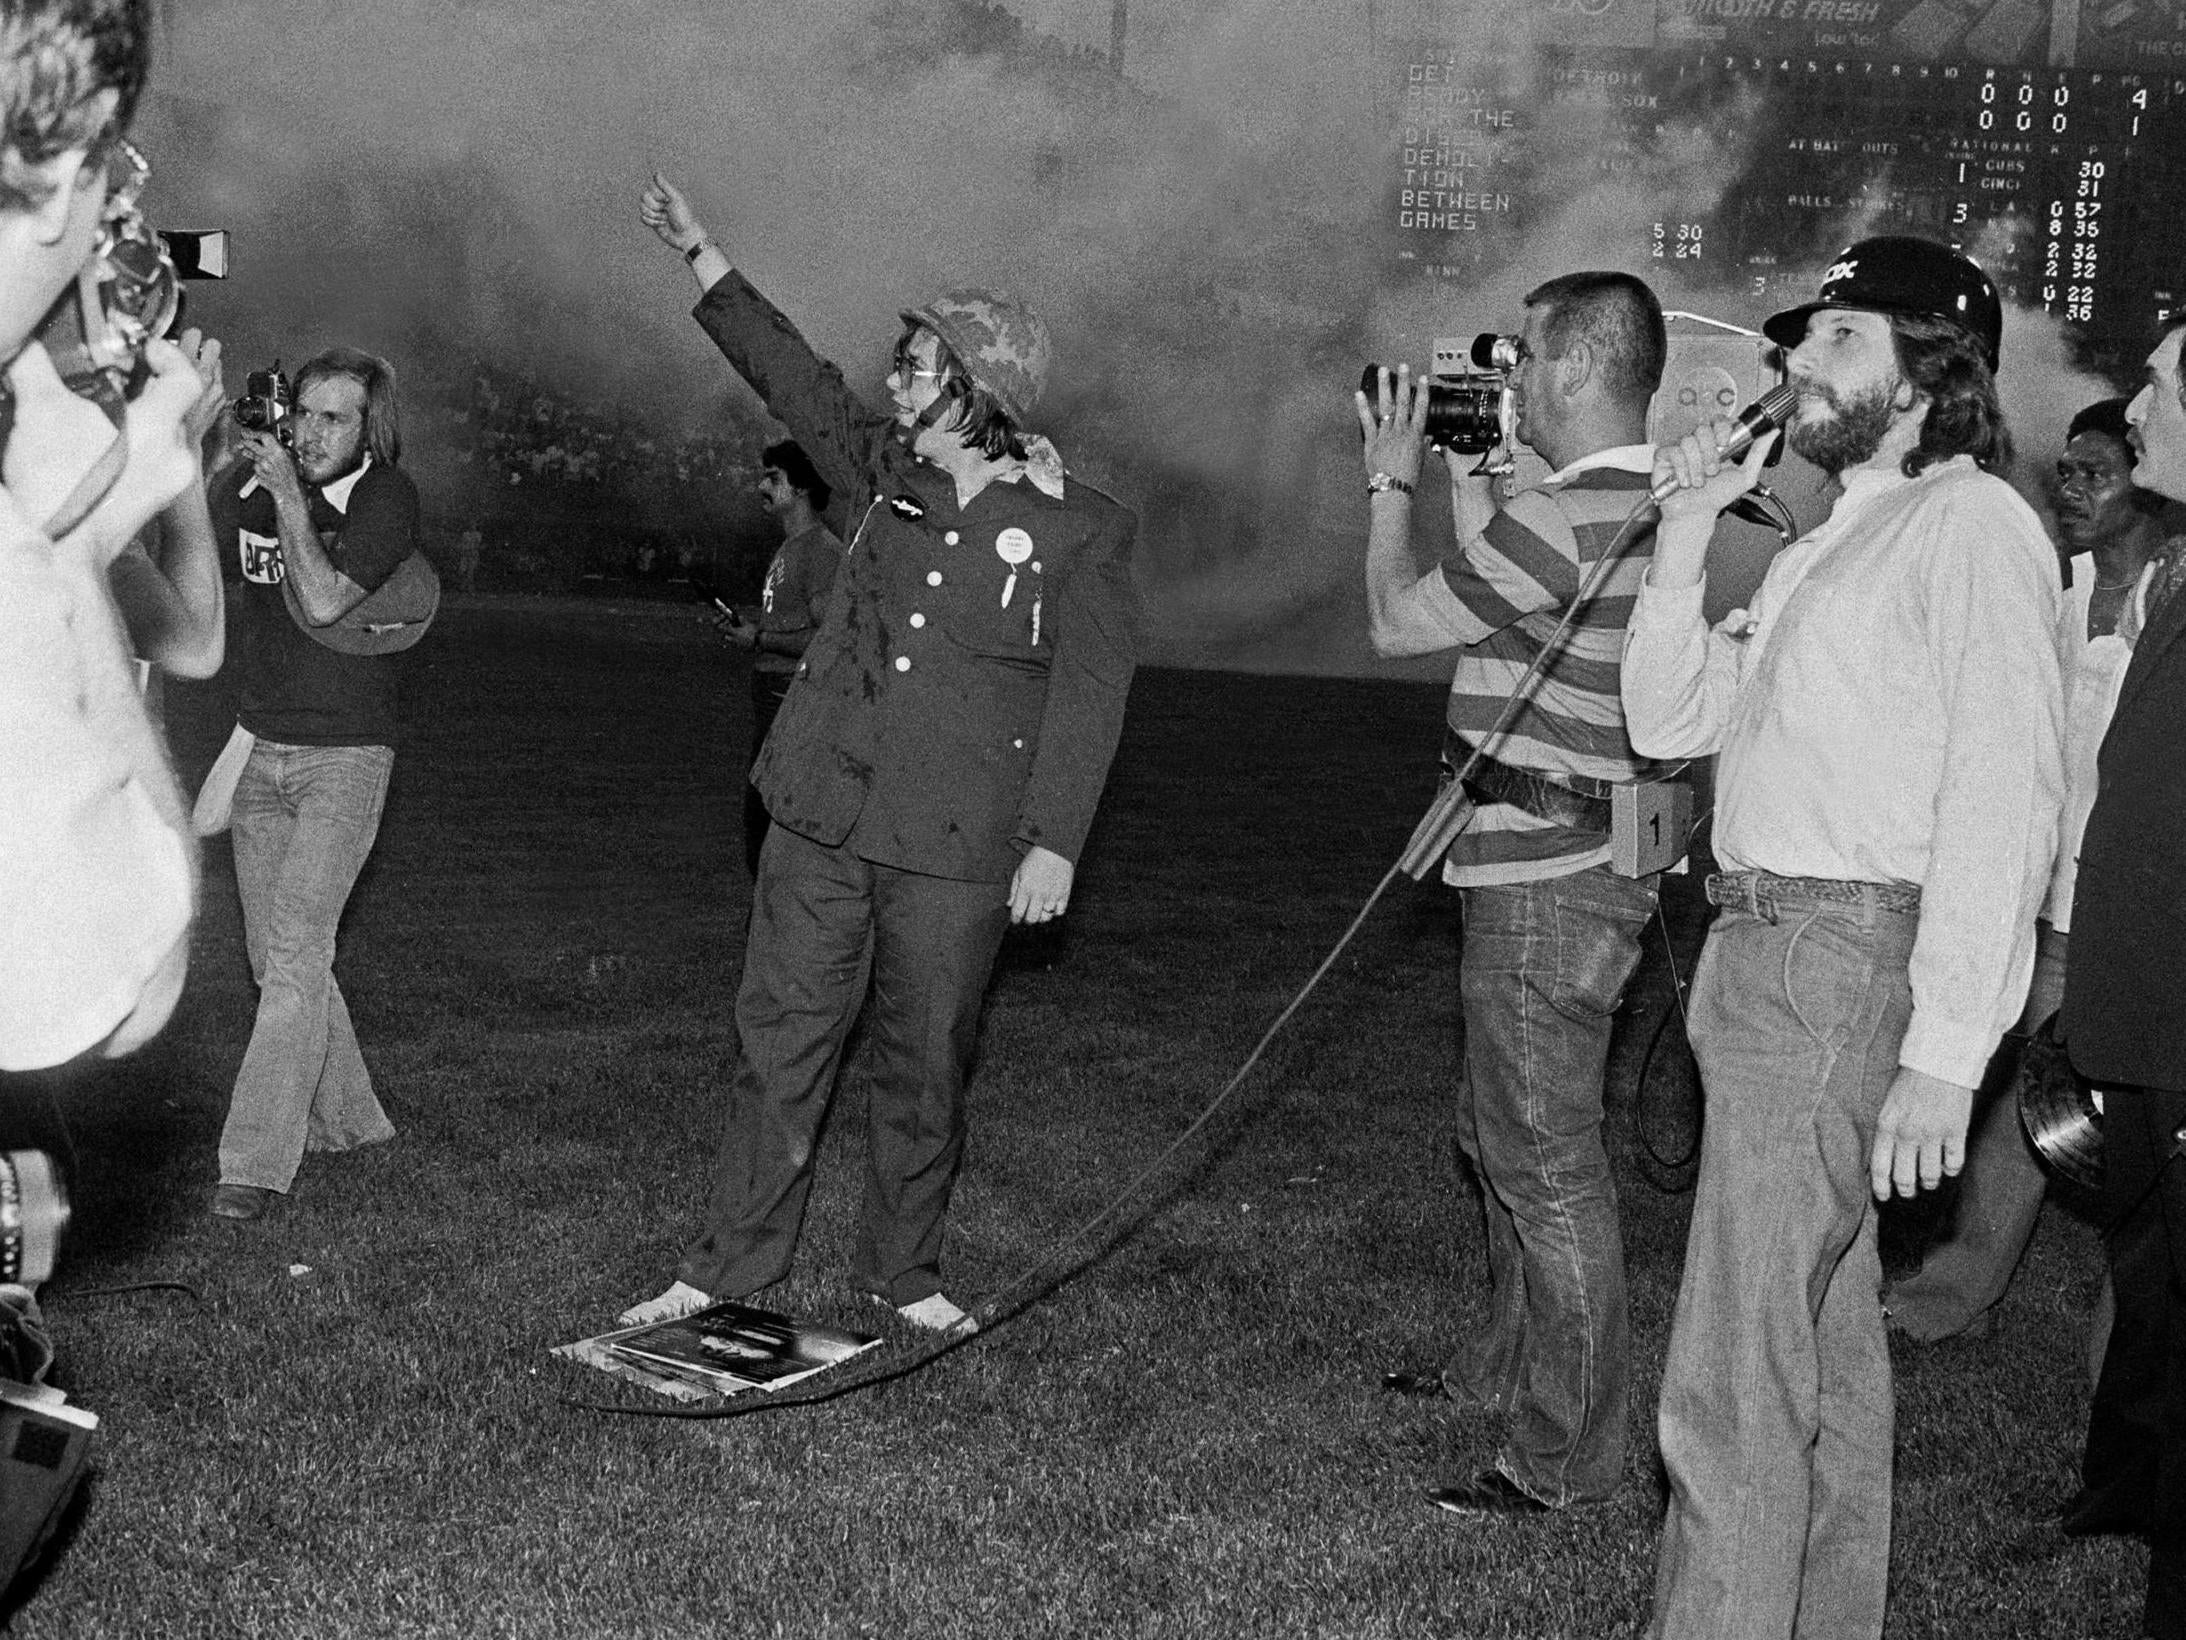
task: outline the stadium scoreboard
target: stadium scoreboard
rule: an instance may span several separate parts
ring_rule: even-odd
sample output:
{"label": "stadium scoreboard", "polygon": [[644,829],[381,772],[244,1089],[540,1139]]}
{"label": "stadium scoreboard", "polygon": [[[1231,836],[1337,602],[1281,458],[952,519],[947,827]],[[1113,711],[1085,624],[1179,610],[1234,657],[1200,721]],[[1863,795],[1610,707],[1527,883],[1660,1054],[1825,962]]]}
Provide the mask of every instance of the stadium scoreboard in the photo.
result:
{"label": "stadium scoreboard", "polygon": [[1675,271],[1681,288],[1736,292],[1772,306],[1803,297],[1826,258],[1853,234],[1916,232],[1977,255],[2011,301],[2055,315],[2093,344],[2143,347],[2186,283],[2186,0],[1992,0],[1540,0],[1521,45],[1489,31],[1462,44],[1419,34],[1403,47],[1392,217],[1400,258],[1441,285],[1473,281],[1589,186],[1630,186],[1648,204],[1638,241],[1624,250]]}

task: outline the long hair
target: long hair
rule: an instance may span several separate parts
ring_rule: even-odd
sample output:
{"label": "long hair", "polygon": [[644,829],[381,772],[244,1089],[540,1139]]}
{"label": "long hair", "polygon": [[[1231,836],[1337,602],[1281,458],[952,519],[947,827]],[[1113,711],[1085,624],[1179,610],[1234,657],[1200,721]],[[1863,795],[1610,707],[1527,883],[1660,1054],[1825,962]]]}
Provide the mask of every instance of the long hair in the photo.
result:
{"label": "long hair", "polygon": [[[149,70],[152,27],[150,0],[0,0],[0,209],[30,210],[43,203],[52,190],[32,170],[75,148],[95,148],[106,137],[120,135],[129,125]],[[92,101],[106,89],[118,93],[111,123]]]}
{"label": "long hair", "polygon": [[1903,458],[1902,469],[1909,478],[1958,455],[1970,455],[1982,470],[1995,473],[2009,466],[2014,450],[1993,376],[1979,342],[1953,322],[1925,315],[1889,314],[1900,375],[1929,401],[1916,447]]}
{"label": "long hair", "polygon": [[335,347],[316,355],[297,370],[292,387],[298,400],[312,382],[337,375],[357,381],[365,390],[364,425],[365,446],[374,460],[391,468],[399,464],[401,445],[394,369],[387,360],[355,348]]}
{"label": "long hair", "polygon": [[934,336],[940,390],[953,402],[953,410],[940,425],[969,448],[975,448],[991,459],[1026,459],[1023,432],[994,395],[978,385],[945,341],[924,324],[913,323],[906,328],[896,345],[894,358],[902,369],[918,336]]}

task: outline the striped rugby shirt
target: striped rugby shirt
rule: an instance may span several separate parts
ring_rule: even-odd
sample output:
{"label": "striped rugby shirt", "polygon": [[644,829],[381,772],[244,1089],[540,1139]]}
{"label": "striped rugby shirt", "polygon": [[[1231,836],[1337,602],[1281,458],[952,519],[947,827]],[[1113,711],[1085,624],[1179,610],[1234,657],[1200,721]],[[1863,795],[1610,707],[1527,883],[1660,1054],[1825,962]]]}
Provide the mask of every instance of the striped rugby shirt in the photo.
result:
{"label": "striped rugby shirt", "polygon": [[[1505,503],[1481,534],[1462,542],[1439,571],[1455,600],[1437,599],[1454,638],[1465,646],[1454,670],[1448,705],[1446,757],[1457,763],[1488,734],[1585,579],[1615,540],[1629,512],[1648,491],[1654,451],[1650,444],[1608,448],[1573,462]],[[1608,577],[1566,630],[1558,654],[1489,754],[1507,766],[1623,783],[1659,777],[1664,766],[1635,752],[1626,731],[1619,684],[1625,629],[1654,546],[1654,519],[1645,514]],[[1611,855],[1607,836],[1549,823],[1506,803],[1484,805],[1444,859],[1443,881],[1459,888],[1547,880],[1605,864]]]}

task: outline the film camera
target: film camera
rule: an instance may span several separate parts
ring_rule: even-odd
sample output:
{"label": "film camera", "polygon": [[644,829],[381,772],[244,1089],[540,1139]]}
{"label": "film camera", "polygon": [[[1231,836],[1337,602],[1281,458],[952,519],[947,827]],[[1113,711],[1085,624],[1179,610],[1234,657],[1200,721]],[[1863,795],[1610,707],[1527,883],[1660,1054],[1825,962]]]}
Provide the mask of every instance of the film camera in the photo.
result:
{"label": "film camera", "polygon": [[233,409],[236,421],[248,431],[273,432],[283,445],[291,444],[293,433],[288,420],[293,408],[292,386],[277,358],[269,370],[250,372],[246,377],[244,394],[236,400]]}
{"label": "film camera", "polygon": [[[1510,441],[1508,377],[1520,362],[1520,339],[1494,333],[1480,333],[1465,347],[1452,339],[1437,339],[1427,387],[1426,438],[1431,445],[1464,454],[1487,454]],[[1361,386],[1371,400],[1377,394],[1379,365],[1369,364],[1362,371]]]}
{"label": "film camera", "polygon": [[226,277],[227,237],[224,230],[159,232],[143,216],[139,200],[150,175],[150,165],[133,145],[122,140],[108,161],[108,197],[92,255],[40,326],[39,336],[63,381],[119,420],[120,406],[144,381],[143,349],[150,340],[165,336],[180,316],[183,280]]}

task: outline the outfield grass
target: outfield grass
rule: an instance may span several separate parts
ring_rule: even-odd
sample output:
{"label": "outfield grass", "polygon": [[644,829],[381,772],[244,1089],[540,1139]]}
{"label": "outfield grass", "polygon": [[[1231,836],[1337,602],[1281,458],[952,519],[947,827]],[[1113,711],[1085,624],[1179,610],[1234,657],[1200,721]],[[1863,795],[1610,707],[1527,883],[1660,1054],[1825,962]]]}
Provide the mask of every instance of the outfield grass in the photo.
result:
{"label": "outfield grass", "polygon": [[[1491,1460],[1491,1422],[1377,1392],[1385,1367],[1430,1362],[1480,1313],[1473,1208],[1452,1186],[1444,1099],[1457,1048],[1451,896],[1404,883],[1246,1087],[1206,1161],[1133,1238],[1038,1306],[910,1380],[818,1409],[719,1425],[638,1422],[570,1408],[565,1397],[648,1398],[546,1354],[664,1284],[703,1193],[747,894],[736,843],[744,679],[691,615],[463,603],[414,657],[411,722],[379,848],[345,924],[340,971],[398,1140],[356,1156],[308,1159],[292,1197],[256,1226],[208,1218],[217,1131],[253,1009],[225,845],[213,847],[189,995],[159,1045],[64,1088],[80,1154],[77,1229],[48,1299],[67,1389],[104,1420],[97,1476],[79,1528],[14,1622],[23,1637],[865,1635],[1628,1636],[1644,1614],[1660,1500],[1651,1417],[1688,1204],[1639,1149],[1632,1131],[1637,1048],[1669,996],[1655,941],[1612,1068],[1612,1140],[1624,1183],[1637,1352],[1629,1484],[1612,1504],[1538,1523],[1463,1524],[1422,1504],[1418,1489]],[[1186,1126],[1352,917],[1429,797],[1439,704],[1432,687],[1164,672],[1142,676],[1105,812],[1062,931],[1012,937],[992,996],[947,1266],[964,1302],[996,1289],[1125,1183]],[[2079,1339],[2099,1268],[2092,1235],[2053,1210],[1991,1338],[1903,1356],[1892,1636],[2085,1636],[2135,1632],[2145,1553],[2134,1544],[2066,1542],[2037,1518],[2070,1488],[2085,1411]],[[831,1123],[797,1273],[770,1298],[816,1316],[869,1324],[846,1282],[865,1102],[854,1065]],[[202,771],[226,730],[219,684],[177,693],[171,723],[186,773]],[[1647,1089],[1658,1150],[1684,1140],[1676,1066]],[[100,1297],[88,1290],[159,1279],[195,1288]],[[1673,918],[1689,954],[1700,918],[1685,890]]]}

